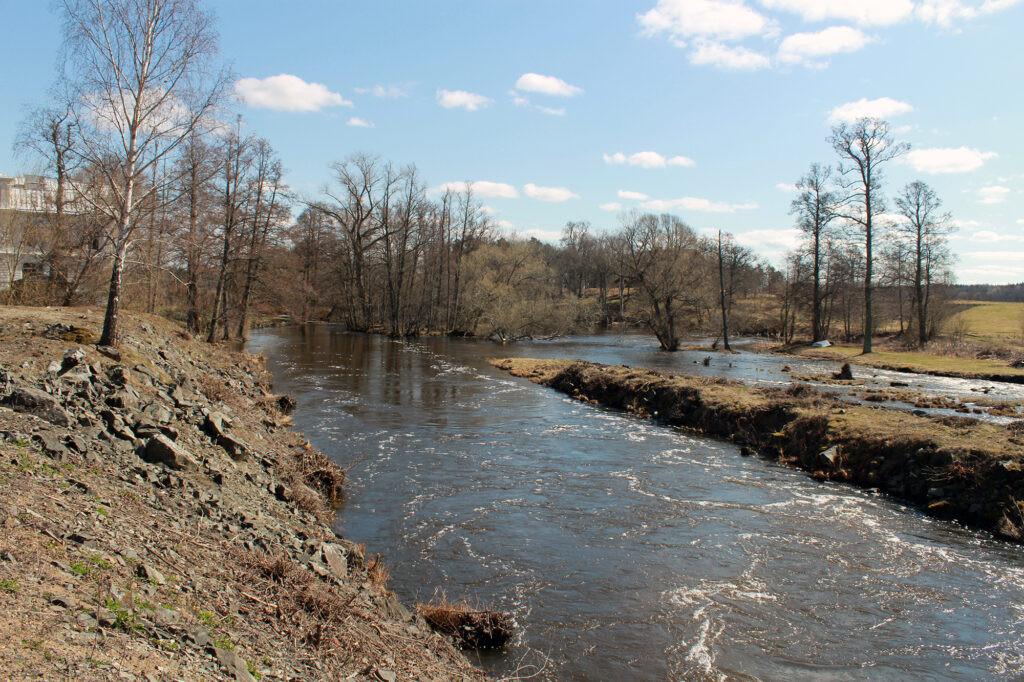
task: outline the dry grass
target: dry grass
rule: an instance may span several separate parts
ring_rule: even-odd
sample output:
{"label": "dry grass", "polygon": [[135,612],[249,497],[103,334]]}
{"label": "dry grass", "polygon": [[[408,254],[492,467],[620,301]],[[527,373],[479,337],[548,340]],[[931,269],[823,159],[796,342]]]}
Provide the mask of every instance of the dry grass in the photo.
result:
{"label": "dry grass", "polygon": [[513,634],[513,621],[510,615],[491,610],[475,608],[464,602],[450,602],[444,595],[436,596],[426,604],[417,604],[417,611],[433,629],[455,639],[462,649],[498,648],[506,644]]}
{"label": "dry grass", "polygon": [[385,590],[390,577],[390,570],[384,563],[380,555],[376,554],[373,559],[366,563],[365,568],[369,581],[380,590]]}

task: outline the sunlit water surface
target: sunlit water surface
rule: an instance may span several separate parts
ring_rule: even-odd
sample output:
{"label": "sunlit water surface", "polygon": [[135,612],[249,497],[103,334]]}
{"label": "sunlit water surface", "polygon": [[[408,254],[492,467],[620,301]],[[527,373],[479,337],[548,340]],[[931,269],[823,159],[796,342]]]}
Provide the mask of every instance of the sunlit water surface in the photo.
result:
{"label": "sunlit water surface", "polygon": [[[803,474],[756,458],[742,458],[732,444],[693,436],[580,402],[495,370],[485,360],[492,356],[570,357],[729,376],[759,383],[785,383],[784,359],[756,355],[716,356],[707,368],[699,362],[707,353],[660,354],[644,336],[597,336],[503,347],[477,341],[434,338],[405,342],[311,326],[258,332],[247,348],[267,355],[278,389],[297,399],[296,428],[349,471],[348,500],[337,521],[341,532],[387,558],[395,591],[408,604],[428,600],[436,592],[511,611],[518,622],[518,637],[505,651],[479,655],[479,663],[496,676],[543,672],[536,679],[765,679],[996,679],[1024,670],[1024,554],[1021,549],[931,518],[867,492],[811,480]],[[918,388],[969,392],[973,383],[921,377]],[[803,363],[797,371],[835,371],[828,363]],[[1011,397],[1020,387],[986,384]]]}

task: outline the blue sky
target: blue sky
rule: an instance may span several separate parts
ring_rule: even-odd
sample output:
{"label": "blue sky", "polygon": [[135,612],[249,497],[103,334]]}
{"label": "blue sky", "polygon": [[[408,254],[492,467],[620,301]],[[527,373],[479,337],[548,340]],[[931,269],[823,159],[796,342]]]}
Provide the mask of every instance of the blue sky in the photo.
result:
{"label": "blue sky", "polygon": [[[567,220],[589,220],[598,232],[616,227],[620,210],[668,210],[700,231],[725,229],[776,264],[795,242],[789,190],[812,162],[837,162],[826,140],[833,122],[862,113],[882,116],[913,152],[885,169],[887,194],[892,197],[905,183],[919,179],[933,185],[960,227],[952,240],[960,282],[1024,282],[1024,65],[1019,46],[1024,24],[1024,0],[647,0],[641,2],[437,1],[375,2],[224,0],[208,3],[217,13],[222,53],[239,77],[237,106],[250,130],[269,139],[282,158],[290,185],[310,195],[330,179],[329,164],[358,151],[401,164],[415,163],[431,188],[470,180],[504,230],[555,241]],[[0,174],[32,171],[30,161],[15,156],[10,146],[26,107],[43,102],[54,74],[61,27],[48,3],[0,0],[7,30],[0,46]]]}

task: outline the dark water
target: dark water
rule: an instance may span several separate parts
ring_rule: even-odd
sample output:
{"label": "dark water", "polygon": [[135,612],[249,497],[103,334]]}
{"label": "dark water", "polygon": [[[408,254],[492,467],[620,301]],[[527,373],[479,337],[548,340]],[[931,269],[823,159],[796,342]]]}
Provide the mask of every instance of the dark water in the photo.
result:
{"label": "dark water", "polygon": [[[407,603],[428,600],[436,591],[514,612],[521,633],[513,647],[479,660],[496,677],[542,673],[533,679],[624,680],[1000,679],[1024,670],[1024,551],[917,513],[870,493],[810,480],[801,473],[740,455],[731,444],[692,436],[584,404],[490,368],[487,356],[581,356],[600,361],[710,371],[683,354],[658,354],[643,337],[599,337],[501,348],[484,342],[438,339],[402,342],[311,327],[266,331],[253,336],[249,348],[267,354],[279,389],[297,398],[296,425],[317,446],[350,470],[349,500],[338,520],[343,533],[385,556],[392,569],[392,586]],[[774,381],[779,369],[750,357],[723,368]]]}

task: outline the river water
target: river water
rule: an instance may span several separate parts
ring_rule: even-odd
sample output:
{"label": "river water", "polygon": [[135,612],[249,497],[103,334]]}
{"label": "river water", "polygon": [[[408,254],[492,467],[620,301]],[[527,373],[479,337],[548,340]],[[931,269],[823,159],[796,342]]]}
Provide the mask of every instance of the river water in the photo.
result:
{"label": "river water", "polygon": [[433,338],[404,342],[309,325],[254,333],[247,349],[267,355],[278,389],[297,399],[296,428],[349,472],[348,499],[336,523],[345,536],[384,556],[392,571],[392,587],[407,604],[430,600],[436,591],[514,613],[519,636],[505,651],[478,654],[478,662],[496,677],[539,674],[531,679],[624,680],[1001,679],[1024,669],[1024,550],[926,516],[868,492],[808,479],[804,474],[755,458],[742,458],[733,444],[683,433],[589,405],[492,369],[485,360],[491,356],[568,357],[694,372],[715,371],[753,381],[785,381],[771,359],[715,357],[707,369],[699,362],[706,354],[659,354],[647,336],[593,337],[501,347],[480,341]]}

